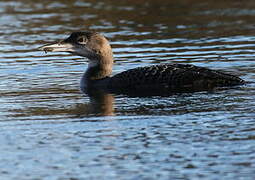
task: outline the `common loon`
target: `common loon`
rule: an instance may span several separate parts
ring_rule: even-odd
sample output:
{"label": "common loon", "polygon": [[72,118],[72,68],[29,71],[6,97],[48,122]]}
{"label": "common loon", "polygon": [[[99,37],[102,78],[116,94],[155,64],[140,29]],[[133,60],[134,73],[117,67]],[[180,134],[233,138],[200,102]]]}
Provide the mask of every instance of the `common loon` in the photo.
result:
{"label": "common loon", "polygon": [[102,35],[96,32],[73,32],[68,38],[57,43],[46,45],[41,47],[40,50],[44,50],[46,52],[67,52],[88,58],[89,62],[88,67],[81,80],[81,89],[85,92],[92,91],[95,89],[101,89],[108,92],[119,93],[142,93],[155,92],[172,93],[208,90],[218,87],[222,87],[240,85],[246,82],[240,78],[233,75],[210,69],[187,64],[163,64],[141,67],[128,70],[112,76],[113,56],[112,50],[108,40]]}

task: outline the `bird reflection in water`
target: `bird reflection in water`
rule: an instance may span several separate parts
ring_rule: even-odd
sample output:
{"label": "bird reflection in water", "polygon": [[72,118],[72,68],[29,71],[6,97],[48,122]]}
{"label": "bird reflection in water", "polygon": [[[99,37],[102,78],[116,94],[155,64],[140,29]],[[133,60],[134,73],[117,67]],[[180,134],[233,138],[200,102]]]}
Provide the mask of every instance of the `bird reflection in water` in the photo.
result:
{"label": "bird reflection in water", "polygon": [[105,116],[111,116],[115,115],[114,112],[114,98],[113,94],[105,93],[101,91],[95,91],[90,93],[89,92],[89,97],[90,101],[88,105],[89,105],[89,112],[88,114],[100,115]]}

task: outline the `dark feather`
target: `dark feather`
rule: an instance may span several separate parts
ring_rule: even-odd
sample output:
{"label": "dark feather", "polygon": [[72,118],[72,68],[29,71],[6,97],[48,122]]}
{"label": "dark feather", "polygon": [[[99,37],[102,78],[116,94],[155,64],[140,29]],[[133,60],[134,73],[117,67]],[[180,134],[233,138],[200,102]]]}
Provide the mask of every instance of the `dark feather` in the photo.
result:
{"label": "dark feather", "polygon": [[145,92],[161,91],[168,92],[178,92],[195,91],[211,89],[217,87],[232,86],[237,85],[244,84],[244,81],[238,77],[218,71],[192,65],[180,64],[162,64],[152,66],[140,67],[133,69],[128,70],[118,74],[110,78],[108,84],[108,89],[115,91],[124,91]]}

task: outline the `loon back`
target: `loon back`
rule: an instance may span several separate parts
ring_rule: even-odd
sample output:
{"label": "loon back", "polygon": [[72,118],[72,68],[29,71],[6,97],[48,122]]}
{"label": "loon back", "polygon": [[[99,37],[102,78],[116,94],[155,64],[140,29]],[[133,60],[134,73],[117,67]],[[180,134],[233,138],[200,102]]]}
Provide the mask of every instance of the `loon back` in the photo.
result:
{"label": "loon back", "polygon": [[216,87],[232,86],[236,85],[240,85],[246,83],[238,77],[215,70],[211,70],[207,68],[184,64],[160,64],[162,65],[157,65],[142,67],[137,68],[128,70],[111,77],[108,83],[108,89],[113,91],[126,92],[151,92],[162,91],[167,93],[176,92],[187,92],[212,89]]}

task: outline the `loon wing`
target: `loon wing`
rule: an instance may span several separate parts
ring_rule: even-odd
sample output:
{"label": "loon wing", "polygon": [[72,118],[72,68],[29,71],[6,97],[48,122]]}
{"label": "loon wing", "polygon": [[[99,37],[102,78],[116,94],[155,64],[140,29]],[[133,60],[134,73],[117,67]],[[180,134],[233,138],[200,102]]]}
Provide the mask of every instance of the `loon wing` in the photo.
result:
{"label": "loon wing", "polygon": [[192,91],[212,89],[212,88],[217,87],[232,86],[237,85],[244,84],[243,80],[233,75],[214,70],[211,70],[207,68],[184,64],[163,64],[159,65],[140,67],[133,69],[128,70],[111,77],[108,86],[109,89],[114,89],[120,91],[158,91],[163,90],[169,92],[175,92]]}

